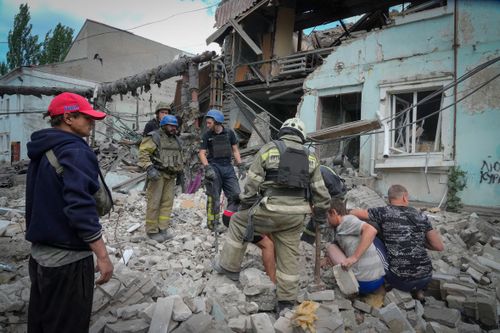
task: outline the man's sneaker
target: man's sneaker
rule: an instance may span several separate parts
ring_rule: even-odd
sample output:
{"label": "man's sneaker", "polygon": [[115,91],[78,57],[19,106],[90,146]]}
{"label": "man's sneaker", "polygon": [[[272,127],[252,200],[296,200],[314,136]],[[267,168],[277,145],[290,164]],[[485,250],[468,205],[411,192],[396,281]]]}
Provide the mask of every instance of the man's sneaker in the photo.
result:
{"label": "man's sneaker", "polygon": [[295,304],[294,302],[290,301],[278,301],[276,307],[276,318],[279,318],[282,313],[283,315],[285,311],[286,313],[286,310],[291,310],[294,308]]}
{"label": "man's sneaker", "polygon": [[160,233],[147,233],[147,236],[151,239],[159,243],[161,243],[165,241],[164,236]]}
{"label": "man's sneaker", "polygon": [[160,235],[162,235],[164,239],[162,240],[165,241],[166,241],[174,238],[175,236],[166,229],[162,230],[160,230]]}
{"label": "man's sneaker", "polygon": [[220,266],[219,261],[218,259],[214,259],[216,260],[212,261],[212,266],[214,270],[220,274],[222,274],[234,281],[239,281],[239,277],[240,273],[238,272],[232,272],[227,270]]}

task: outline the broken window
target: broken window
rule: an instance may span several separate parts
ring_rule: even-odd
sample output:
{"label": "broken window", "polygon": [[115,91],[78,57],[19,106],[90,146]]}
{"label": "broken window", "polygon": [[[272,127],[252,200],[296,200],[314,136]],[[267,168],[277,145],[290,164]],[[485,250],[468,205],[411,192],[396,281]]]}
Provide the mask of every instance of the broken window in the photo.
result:
{"label": "broken window", "polygon": [[[361,119],[361,92],[350,93],[324,97],[320,97],[321,115],[321,129],[328,128],[334,126],[359,120]],[[360,141],[359,136],[348,140],[337,141],[320,146],[320,155],[322,159],[327,158],[332,158],[336,161],[348,159],[356,169],[359,165]]]}
{"label": "broken window", "polygon": [[416,91],[393,94],[391,96],[391,113],[392,119],[391,123],[392,135],[392,153],[418,153],[442,151],[441,140],[441,113],[432,114],[441,108],[442,102],[442,94],[433,97],[426,102],[413,108],[409,109],[410,105],[415,105],[426,97],[435,92],[435,90],[428,90],[424,91]]}

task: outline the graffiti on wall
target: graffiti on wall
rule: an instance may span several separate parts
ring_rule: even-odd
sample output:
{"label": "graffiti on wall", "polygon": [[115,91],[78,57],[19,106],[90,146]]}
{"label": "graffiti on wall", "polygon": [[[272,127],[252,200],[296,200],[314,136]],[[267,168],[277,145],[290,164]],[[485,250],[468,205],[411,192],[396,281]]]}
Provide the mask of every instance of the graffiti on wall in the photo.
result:
{"label": "graffiti on wall", "polygon": [[479,183],[492,184],[500,184],[500,161],[490,161],[484,160],[483,159],[482,164],[480,171],[480,179]]}

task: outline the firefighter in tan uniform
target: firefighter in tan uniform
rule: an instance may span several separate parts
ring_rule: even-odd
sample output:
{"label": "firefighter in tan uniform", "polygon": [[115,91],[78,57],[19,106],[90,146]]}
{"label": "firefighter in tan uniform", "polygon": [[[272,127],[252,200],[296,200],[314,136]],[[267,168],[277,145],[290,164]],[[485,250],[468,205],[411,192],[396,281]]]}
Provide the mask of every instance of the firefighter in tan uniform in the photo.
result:
{"label": "firefighter in tan uniform", "polygon": [[270,235],[274,242],[276,255],[277,305],[277,312],[294,306],[298,291],[299,276],[298,259],[299,253],[298,248],[305,215],[311,213],[311,206],[314,207],[315,220],[319,223],[325,223],[330,197],[322,177],[317,159],[303,145],[306,136],[304,123],[299,118],[291,118],[284,122],[279,133],[279,139],[264,145],[256,156],[248,172],[244,191],[240,196],[242,209],[232,216],[227,235],[220,257],[214,261],[214,269],[234,280],[239,278],[240,267],[248,242],[256,235]]}
{"label": "firefighter in tan uniform", "polygon": [[183,157],[181,149],[181,145],[176,134],[178,125],[177,118],[172,115],[165,115],[160,122],[160,129],[149,133],[141,142],[139,150],[139,166],[146,170],[148,182],[146,192],[147,203],[146,216],[146,222],[145,226],[148,237],[158,242],[162,242],[166,240],[170,239],[174,236],[167,231],[170,221],[177,175],[182,172],[183,166]]}

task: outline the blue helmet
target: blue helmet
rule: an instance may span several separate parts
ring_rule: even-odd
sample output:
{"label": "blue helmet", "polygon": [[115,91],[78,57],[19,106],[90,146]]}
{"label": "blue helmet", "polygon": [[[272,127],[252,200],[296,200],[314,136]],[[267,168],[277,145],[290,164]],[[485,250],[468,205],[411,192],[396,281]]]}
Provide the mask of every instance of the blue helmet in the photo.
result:
{"label": "blue helmet", "polygon": [[208,111],[205,117],[208,117],[213,118],[216,123],[223,123],[224,121],[224,116],[222,112],[218,110],[214,109],[212,109]]}
{"label": "blue helmet", "polygon": [[176,117],[172,115],[165,115],[160,122],[160,127],[161,127],[165,125],[172,125],[177,127],[178,126],[178,122]]}

